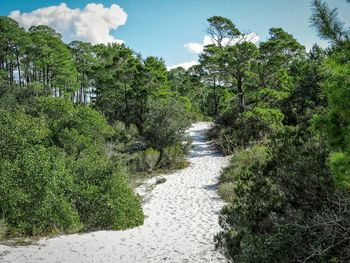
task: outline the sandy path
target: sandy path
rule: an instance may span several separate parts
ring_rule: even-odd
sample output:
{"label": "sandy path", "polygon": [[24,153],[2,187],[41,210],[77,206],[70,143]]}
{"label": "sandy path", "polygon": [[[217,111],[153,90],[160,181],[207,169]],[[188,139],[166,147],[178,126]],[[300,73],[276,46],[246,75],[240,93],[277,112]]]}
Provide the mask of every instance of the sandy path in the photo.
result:
{"label": "sandy path", "polygon": [[[84,262],[109,262],[113,263],[152,262],[225,262],[222,256],[214,250],[213,236],[219,231],[218,220],[218,213],[223,204],[216,194],[216,188],[217,178],[222,168],[228,164],[228,158],[223,157],[212,149],[210,144],[203,133],[211,126],[207,123],[196,123],[189,131],[193,139],[193,147],[190,153],[189,160],[192,164],[187,169],[168,175],[165,183],[156,186],[149,197],[149,201],[145,203],[143,207],[146,217],[144,225],[136,228],[124,231],[102,231],[84,234],[65,235],[50,239],[43,239],[36,245],[15,248],[0,245],[0,262],[68,262],[73,263]],[[146,184],[152,184],[155,178]]]}

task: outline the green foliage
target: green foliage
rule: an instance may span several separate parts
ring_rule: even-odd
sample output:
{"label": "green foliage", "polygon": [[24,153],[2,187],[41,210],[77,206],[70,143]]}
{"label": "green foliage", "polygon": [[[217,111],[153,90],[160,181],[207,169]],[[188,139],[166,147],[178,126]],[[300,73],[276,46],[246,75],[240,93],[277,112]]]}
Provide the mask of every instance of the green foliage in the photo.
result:
{"label": "green foliage", "polygon": [[5,237],[8,233],[8,226],[6,222],[6,220],[2,219],[0,221],[0,240]]}
{"label": "green foliage", "polygon": [[247,110],[242,114],[232,111],[228,111],[219,118],[216,129],[214,132],[214,136],[218,138],[220,148],[226,153],[230,154],[234,152],[236,148],[247,147],[261,141],[267,141],[275,134],[284,129],[282,122],[284,118],[283,114],[279,109],[254,107],[252,110]]}
{"label": "green foliage", "polygon": [[1,211],[6,221],[11,228],[11,235],[36,235],[55,232],[67,232],[79,230],[81,227],[78,213],[76,212],[72,203],[69,199],[70,192],[73,186],[72,177],[66,167],[64,153],[56,147],[48,148],[40,145],[36,145],[22,150],[16,157],[15,161],[3,160],[0,167],[1,180],[3,183],[1,189]]}
{"label": "green foliage", "polygon": [[324,80],[322,63],[325,57],[325,52],[315,44],[307,56],[307,57],[294,62],[291,67],[291,75],[294,80],[294,87],[291,92],[290,97],[286,99],[282,102],[282,110],[285,115],[284,123],[291,125],[295,125],[302,122],[306,123],[311,119],[313,115],[321,111],[326,105],[326,100],[321,94],[322,91],[321,84]]}
{"label": "green foliage", "polygon": [[331,167],[334,178],[338,187],[342,187],[348,189],[350,189],[350,169],[349,171],[350,163],[350,156],[348,152],[333,152],[330,156],[330,167]]}
{"label": "green foliage", "polygon": [[170,88],[170,91],[173,92],[185,101],[187,105],[186,107],[186,111],[194,115],[200,115],[204,113],[208,113],[208,106],[206,101],[208,94],[207,88],[205,86],[201,81],[199,76],[194,68],[186,71],[184,68],[179,67],[169,71],[168,75]]}
{"label": "green foliage", "polygon": [[161,158],[159,162],[159,167],[163,168],[178,169],[184,168],[185,165],[186,167],[185,160],[185,156],[186,148],[185,150],[183,145],[177,144],[178,145],[173,145],[163,148],[161,154]]}
{"label": "green foliage", "polygon": [[[258,141],[275,134],[283,128],[282,123],[284,116],[279,109],[269,108],[261,108],[257,107],[250,111],[246,111],[242,119],[244,126],[245,132],[248,132],[249,137],[250,137],[250,141]],[[253,133],[249,135],[249,132]]]}
{"label": "green foliage", "polygon": [[349,104],[350,94],[348,90],[349,81],[348,80],[348,76],[350,72],[349,62],[345,63],[341,63],[336,57],[326,60],[325,64],[327,77],[323,85],[323,90],[328,100],[328,110],[315,119],[315,124],[317,128],[327,136],[327,140],[330,148],[333,152],[330,157],[330,164],[338,186],[350,189],[350,175],[348,172],[350,168],[349,158],[350,154],[349,121],[350,117]]}
{"label": "green foliage", "polygon": [[234,183],[230,182],[222,182],[218,187],[218,193],[221,198],[225,201],[228,202],[232,202],[235,200],[236,196],[234,190]]}
{"label": "green foliage", "polygon": [[91,88],[90,88],[93,84],[93,68],[96,66],[97,62],[96,58],[94,57],[93,46],[89,43],[78,41],[72,41],[69,45],[75,64],[77,72],[77,78],[79,87],[76,93],[76,97],[75,99],[77,103],[83,104],[87,104],[87,96],[91,92]]}
{"label": "green foliage", "polygon": [[[218,247],[222,249],[231,260],[239,262],[282,262],[294,260],[304,260],[313,254],[313,244],[319,243],[324,250],[329,244],[341,252],[332,252],[324,251],[319,255],[312,255],[316,262],[323,262],[321,258],[332,259],[332,253],[346,253],[346,243],[350,239],[344,238],[344,245],[331,240],[335,238],[341,238],[340,234],[334,233],[333,237],[329,239],[324,244],[321,240],[323,235],[328,232],[328,228],[321,225],[328,220],[320,217],[320,213],[325,213],[332,210],[333,194],[336,198],[330,172],[326,162],[328,152],[324,150],[324,145],[315,138],[308,139],[309,134],[301,134],[297,131],[292,131],[282,134],[273,140],[271,145],[259,145],[237,152],[232,159],[230,167],[225,170],[221,178],[223,182],[233,182],[234,196],[230,204],[223,209],[220,221],[224,231],[217,236]],[[305,250],[300,240],[309,240],[310,247]],[[318,221],[318,230],[313,230],[311,222]],[[348,219],[344,218],[341,224],[346,224]]]}
{"label": "green foliage", "polygon": [[0,211],[8,227],[7,234],[11,236],[24,235],[40,235],[50,233],[74,232],[84,229],[123,229],[135,226],[143,223],[143,216],[139,198],[133,192],[128,184],[121,164],[108,159],[105,148],[106,141],[113,135],[113,130],[106,122],[101,114],[90,108],[83,106],[76,106],[68,100],[57,98],[39,97],[27,113],[23,110],[11,111],[4,109],[0,109],[0,127],[2,131],[0,141],[4,144],[0,151],[0,180],[3,182],[0,187]]}
{"label": "green foliage", "polygon": [[95,47],[97,57],[100,63],[96,67],[95,73],[96,89],[97,96],[94,102],[96,108],[102,111],[110,123],[117,121],[123,121],[127,127],[132,124],[136,125],[141,133],[144,128],[146,116],[150,105],[150,100],[160,98],[166,98],[172,95],[169,91],[168,74],[163,60],[153,57],[149,57],[143,60],[140,56],[136,56],[132,50],[123,46],[117,45],[112,45],[104,46],[100,45]]}
{"label": "green foliage", "polygon": [[[309,53],[305,54],[304,49],[291,35],[279,28],[271,28],[269,40],[259,43],[259,52],[257,56],[249,55],[251,66],[246,68],[242,91],[232,98],[231,105],[219,113],[213,135],[218,141],[221,148],[227,153],[233,154],[230,166],[224,170],[220,178],[219,193],[228,203],[221,212],[220,223],[223,229],[216,237],[217,248],[221,250],[231,262],[348,262],[350,258],[350,232],[348,231],[350,207],[349,191],[350,181],[349,118],[349,34],[344,25],[338,18],[336,9],[332,10],[322,1],[314,0],[312,22],[322,37],[332,42],[333,46],[325,52],[315,45]],[[204,72],[209,75],[203,74],[204,80],[216,78],[220,75],[221,80],[229,81],[229,70],[224,67],[231,59],[236,60],[238,56],[224,57],[221,65],[218,59],[225,48],[214,47],[204,52],[201,62]],[[209,71],[208,60],[212,63],[211,68],[216,70]],[[222,90],[229,88],[221,85]]]}
{"label": "green foliage", "polygon": [[168,146],[180,144],[184,141],[184,132],[189,125],[189,121],[186,115],[186,112],[183,106],[177,101],[173,99],[162,99],[164,100],[153,101],[151,105],[148,113],[146,119],[144,133],[145,140],[149,142],[149,146],[150,145],[156,149],[160,150]]}
{"label": "green foliage", "polygon": [[50,132],[45,122],[42,118],[29,118],[23,111],[11,112],[4,109],[0,108],[0,128],[1,126],[0,140],[1,158],[5,158],[10,160],[13,158],[24,149],[32,145],[40,142],[46,138]]}
{"label": "green foliage", "polygon": [[160,95],[160,94],[168,91],[168,75],[164,60],[156,58],[157,57],[147,57],[144,61],[144,68],[147,75],[151,76],[150,78],[151,84],[150,82],[151,95],[156,96]]}
{"label": "green foliage", "polygon": [[71,102],[67,100],[58,98],[41,97],[36,100],[36,107],[33,109],[36,115],[43,116],[50,127],[51,133],[50,135],[52,142],[65,149],[70,154],[78,154],[79,151],[92,145],[99,145],[103,144],[105,140],[113,134],[113,130],[106,122],[103,116],[98,112],[90,108],[82,106],[76,106]]}
{"label": "green foliage", "polygon": [[317,130],[326,136],[330,149],[332,152],[330,156],[329,161],[337,186],[349,190],[350,188],[350,176],[349,172],[350,166],[349,160],[350,154],[349,125],[349,119],[350,115],[349,106],[349,100],[350,96],[349,89],[349,77],[350,70],[349,49],[350,43],[349,36],[349,32],[344,29],[344,23],[340,21],[336,9],[330,9],[327,4],[319,0],[313,2],[313,14],[311,20],[313,25],[324,39],[330,40],[333,44],[329,57],[323,62],[325,79],[322,84],[323,92],[327,99],[327,110],[318,116],[314,118],[314,124]]}
{"label": "green foliage", "polygon": [[311,25],[317,30],[320,37],[331,42],[331,43],[342,46],[345,45],[349,47],[349,43],[350,33],[344,28],[344,24],[339,18],[337,8],[331,9],[328,7],[327,3],[323,2],[320,0],[313,0],[312,7],[313,14],[310,20]]}
{"label": "green foliage", "polygon": [[222,46],[224,44],[223,42],[227,39],[229,39],[229,41],[233,41],[234,38],[239,36],[241,34],[232,21],[226,18],[219,16],[214,16],[207,19],[209,26],[207,30],[207,32],[212,38],[218,46]]}
{"label": "green foliage", "polygon": [[142,172],[150,172],[154,171],[159,161],[160,156],[160,152],[151,148],[145,150],[140,153],[137,161],[137,169],[141,170],[139,171]]}
{"label": "green foliage", "polygon": [[[56,96],[69,96],[76,90],[76,79],[77,71],[71,54],[69,48],[65,45],[61,39],[61,35],[51,28],[43,25],[33,26],[29,29],[29,35],[32,40],[32,44],[28,48],[28,53],[35,54],[33,57],[33,64],[38,66],[38,70],[41,70],[43,73],[40,80],[45,87],[45,89],[51,91]],[[39,79],[33,79],[34,83]]]}
{"label": "green foliage", "polygon": [[[99,45],[94,47],[99,62],[95,67],[95,76],[97,97],[94,101],[94,107],[102,111],[110,123],[114,123],[115,130],[112,138],[111,153],[114,157],[126,161],[131,172],[140,171],[152,171],[159,168],[172,168],[168,161],[158,164],[160,158],[147,152],[150,147],[162,153],[166,147],[182,143],[185,129],[189,126],[190,118],[196,118],[201,115],[196,96],[197,92],[189,93],[191,83],[195,83],[200,87],[198,80],[186,73],[182,72],[177,75],[168,73],[163,60],[155,57],[148,57],[144,60],[130,49],[120,45]],[[174,83],[183,78],[185,86]],[[179,157],[184,158],[182,150]],[[122,153],[117,154],[118,150]],[[164,164],[168,163],[169,167]]]}
{"label": "green foliage", "polygon": [[233,87],[234,93],[237,94],[238,102],[236,106],[239,110],[239,112],[243,112],[246,107],[246,80],[251,73],[252,66],[255,60],[259,53],[258,48],[253,44],[249,42],[242,42],[232,46],[225,47],[220,62],[221,68],[226,72],[225,80],[229,82],[231,87]]}
{"label": "green foliage", "polygon": [[240,150],[236,152],[232,158],[230,166],[226,168],[220,177],[220,181],[225,182],[229,182],[237,184],[237,188],[240,188],[238,181],[239,177],[244,174],[248,175],[254,169],[258,170],[262,167],[271,159],[267,146],[257,144],[250,148]]}
{"label": "green foliage", "polygon": [[76,189],[73,199],[82,221],[87,229],[112,229],[116,230],[134,227],[143,223],[143,216],[140,201],[133,192],[131,188],[127,185],[125,176],[120,167],[115,167],[116,164],[111,163],[108,159],[92,149],[87,149],[81,153],[78,160],[74,162],[72,169],[76,175],[75,177]]}
{"label": "green foliage", "polygon": [[195,69],[196,72],[200,77],[202,81],[209,89],[207,96],[206,96],[201,100],[206,102],[204,103],[202,101],[202,105],[206,104],[206,113],[210,115],[215,117],[218,115],[219,111],[220,96],[221,92],[225,87],[221,74],[219,61],[223,56],[223,49],[213,45],[209,45],[211,46],[206,46],[202,54],[200,55],[199,60],[200,65]]}

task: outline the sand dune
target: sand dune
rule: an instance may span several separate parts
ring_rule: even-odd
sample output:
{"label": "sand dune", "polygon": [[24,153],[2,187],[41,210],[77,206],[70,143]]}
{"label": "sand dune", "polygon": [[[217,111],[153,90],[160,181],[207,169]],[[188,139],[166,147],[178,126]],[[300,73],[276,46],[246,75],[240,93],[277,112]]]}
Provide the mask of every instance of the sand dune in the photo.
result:
{"label": "sand dune", "polygon": [[[21,247],[15,247],[0,246],[0,262],[69,262],[73,263],[84,262],[109,262],[113,263],[134,262],[225,262],[224,258],[214,250],[213,236],[220,230],[218,223],[218,214],[223,204],[216,192],[217,178],[222,168],[228,164],[228,159],[212,149],[210,142],[205,138],[205,131],[210,128],[210,123],[198,123],[193,125],[189,132],[193,139],[193,147],[188,158],[191,163],[190,167],[166,176],[166,182],[158,185],[150,192],[143,207],[146,217],[144,225],[136,228],[124,231],[102,231],[84,234],[65,235],[49,239],[43,239],[36,245]],[[144,193],[144,189],[153,184],[156,179],[152,179],[137,191]]]}

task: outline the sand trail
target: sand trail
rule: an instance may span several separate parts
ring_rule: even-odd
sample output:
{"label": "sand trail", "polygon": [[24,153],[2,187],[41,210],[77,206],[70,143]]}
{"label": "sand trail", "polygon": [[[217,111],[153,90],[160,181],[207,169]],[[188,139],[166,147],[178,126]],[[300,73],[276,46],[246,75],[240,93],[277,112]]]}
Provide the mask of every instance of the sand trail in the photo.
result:
{"label": "sand trail", "polygon": [[[218,215],[223,203],[217,195],[216,186],[221,169],[228,164],[229,158],[224,157],[213,149],[211,144],[206,138],[205,133],[210,127],[210,123],[195,123],[188,131],[193,139],[192,149],[188,158],[191,164],[188,168],[166,176],[166,182],[158,185],[150,192],[146,202],[143,207],[146,218],[143,226],[123,231],[101,231],[84,234],[65,235],[49,239],[42,239],[35,245],[20,247],[11,247],[0,245],[0,262],[54,262],[84,263],[91,262],[130,263],[137,262],[147,263],[166,262],[225,262],[224,258],[214,249],[213,237],[220,229],[218,222]],[[137,191],[141,192],[148,186],[153,184],[157,179],[153,178]]]}

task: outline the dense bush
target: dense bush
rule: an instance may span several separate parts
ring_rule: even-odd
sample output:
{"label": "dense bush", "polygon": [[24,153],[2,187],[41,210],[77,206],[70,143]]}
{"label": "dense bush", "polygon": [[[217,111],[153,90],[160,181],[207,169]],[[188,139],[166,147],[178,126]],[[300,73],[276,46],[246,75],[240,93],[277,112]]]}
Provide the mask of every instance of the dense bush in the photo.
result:
{"label": "dense bush", "polygon": [[188,149],[187,149],[186,145],[177,144],[177,145],[168,146],[162,149],[161,156],[159,163],[159,167],[164,168],[176,169],[177,168],[183,168],[186,166],[185,155]]}
{"label": "dense bush", "polygon": [[220,147],[226,154],[230,154],[234,152],[236,148],[244,147],[248,147],[258,142],[267,140],[272,136],[283,129],[282,120],[283,122],[284,116],[279,109],[273,109],[256,107],[251,110],[248,110],[241,114],[230,110],[224,113],[223,116],[219,117],[217,121],[216,126],[210,135],[217,139]]}
{"label": "dense bush", "polygon": [[221,182],[218,187],[218,193],[221,198],[227,202],[233,202],[236,197],[234,189],[235,189],[235,184],[231,182]]}
{"label": "dense bush", "polygon": [[72,170],[74,171],[76,188],[73,198],[76,207],[78,211],[82,222],[89,229],[123,229],[133,227],[143,223],[143,215],[140,205],[140,201],[133,192],[133,190],[127,185],[125,175],[120,167],[116,163],[112,163],[106,157],[101,155],[93,149],[86,149],[80,155],[78,159],[74,162]]}
{"label": "dense bush", "polygon": [[127,127],[123,122],[118,121],[113,124],[113,128],[114,132],[110,142],[109,154],[126,162],[130,172],[135,173],[149,173],[159,169],[164,170],[183,168],[186,162],[185,158],[187,151],[187,144],[185,143],[188,139],[185,135],[185,130],[190,126],[190,118],[184,107],[174,98],[165,99],[161,98],[151,102],[149,111],[145,116],[144,126],[141,133],[135,125],[131,124]]}
{"label": "dense bush", "polygon": [[[339,195],[334,186],[326,160],[328,155],[325,145],[314,138],[308,139],[309,135],[301,135],[292,131],[275,138],[269,147],[257,145],[251,148],[237,152],[234,156],[230,166],[226,169],[221,177],[222,182],[233,182],[234,196],[229,204],[223,210],[220,219],[220,224],[225,230],[216,236],[218,246],[233,262],[284,262],[304,260],[310,257],[315,262],[327,262],[333,259],[344,257],[349,259],[350,254],[348,249],[350,233],[341,231],[350,220],[345,216],[349,213],[348,206],[349,194],[345,193]],[[337,210],[333,211],[336,200],[339,201]],[[330,236],[324,240],[326,232]],[[331,227],[332,232],[328,232]],[[329,216],[325,216],[328,212]]]}
{"label": "dense bush", "polygon": [[75,106],[67,100],[55,98],[39,97],[34,105],[26,111],[22,109],[12,111],[1,109],[0,119],[1,139],[0,158],[0,179],[2,183],[0,187],[0,212],[5,223],[8,227],[7,234],[11,236],[18,235],[39,235],[48,233],[71,232],[78,231],[82,229],[123,229],[142,224],[143,218],[140,202],[128,185],[121,164],[108,160],[105,147],[106,141],[112,134],[112,130],[101,115],[97,112],[87,107]]}
{"label": "dense bush", "polygon": [[184,132],[188,127],[190,123],[188,118],[184,107],[179,102],[174,99],[164,99],[156,101],[152,103],[145,122],[144,136],[146,141],[154,148],[160,150],[168,146],[180,144],[184,141]]}
{"label": "dense bush", "polygon": [[65,158],[63,151],[55,147],[47,148],[41,145],[36,145],[22,150],[14,159],[10,160],[2,159],[0,167],[1,181],[3,182],[1,188],[1,211],[7,223],[11,228],[10,233],[14,235],[18,234],[33,235],[55,232],[66,232],[75,231],[81,229],[79,216],[72,202],[69,197],[72,193],[73,181],[72,175],[66,167]]}
{"label": "dense bush", "polygon": [[3,219],[1,219],[0,222],[0,239],[4,238],[8,233],[8,226],[5,220]]}

